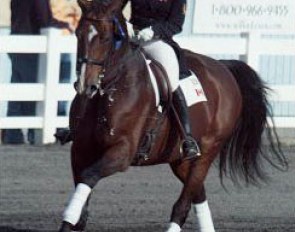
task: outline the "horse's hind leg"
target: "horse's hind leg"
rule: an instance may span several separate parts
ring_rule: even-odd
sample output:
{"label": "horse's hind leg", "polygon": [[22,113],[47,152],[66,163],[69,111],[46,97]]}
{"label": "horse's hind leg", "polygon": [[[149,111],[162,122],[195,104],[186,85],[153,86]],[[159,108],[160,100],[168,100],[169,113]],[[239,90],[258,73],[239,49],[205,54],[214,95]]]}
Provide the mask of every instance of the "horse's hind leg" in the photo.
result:
{"label": "horse's hind leg", "polygon": [[181,193],[180,197],[174,205],[171,217],[170,227],[167,232],[179,232],[181,231],[180,227],[184,224],[192,204],[196,214],[197,218],[198,232],[215,232],[214,228],[210,210],[207,202],[206,197],[204,185],[204,181],[208,171],[211,161],[207,160],[204,155],[195,162],[190,162],[186,161],[179,163],[171,164],[171,167],[175,175],[183,182],[184,186]]}

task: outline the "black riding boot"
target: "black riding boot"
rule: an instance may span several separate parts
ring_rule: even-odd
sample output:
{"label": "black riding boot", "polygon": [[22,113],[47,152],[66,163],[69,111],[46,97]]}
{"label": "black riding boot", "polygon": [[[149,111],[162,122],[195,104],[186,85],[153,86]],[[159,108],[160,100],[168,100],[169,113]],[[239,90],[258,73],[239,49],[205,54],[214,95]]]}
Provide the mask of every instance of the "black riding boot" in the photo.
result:
{"label": "black riding boot", "polygon": [[71,131],[69,130],[71,129],[66,128],[65,129],[61,129],[57,130],[57,132],[53,135],[56,137],[57,141],[58,141],[63,145],[73,140]]}
{"label": "black riding boot", "polygon": [[184,157],[184,159],[191,159],[196,158],[196,157],[201,155],[199,147],[197,143],[194,139],[192,135],[191,130],[189,119],[188,109],[187,107],[185,98],[183,93],[180,87],[178,87],[173,93],[173,104],[177,112],[179,118],[184,130],[185,134],[185,136],[184,141],[182,146]]}

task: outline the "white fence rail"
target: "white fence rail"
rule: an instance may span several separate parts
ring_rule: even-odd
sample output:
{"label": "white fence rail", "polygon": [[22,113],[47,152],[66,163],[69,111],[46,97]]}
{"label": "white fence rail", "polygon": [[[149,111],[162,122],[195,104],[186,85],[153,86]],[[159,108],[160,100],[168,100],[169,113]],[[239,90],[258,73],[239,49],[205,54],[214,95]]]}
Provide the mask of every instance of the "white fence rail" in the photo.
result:
{"label": "white fence rail", "polygon": [[[0,117],[0,129],[17,128],[31,128],[42,129],[42,143],[51,143],[55,141],[54,135],[56,128],[68,126],[68,117],[58,117],[56,112],[58,101],[69,101],[73,99],[75,93],[71,84],[59,84],[60,57],[62,53],[76,53],[76,38],[73,36],[62,36],[59,30],[55,29],[50,29],[43,32],[42,36],[0,36],[0,53],[42,53],[46,55],[40,57],[39,75],[44,81],[43,83],[31,84],[4,84],[0,83],[0,101],[42,101],[44,106],[40,115],[33,117]],[[264,54],[280,54],[295,55],[295,45],[294,40],[290,41],[270,40],[261,38],[259,35],[253,34],[242,37],[232,38],[210,38],[188,37],[178,37],[177,39],[181,46],[199,53],[208,54],[237,54],[245,56],[249,65],[258,70],[259,55]],[[295,102],[295,86],[279,86],[271,86],[275,91],[271,100],[282,101],[291,101]],[[295,117],[276,117],[275,122],[278,127],[295,128]]]}
{"label": "white fence rail", "polygon": [[9,128],[29,128],[42,129],[42,143],[50,143],[55,141],[54,134],[57,128],[67,127],[68,123],[68,117],[58,117],[57,114],[58,101],[71,101],[73,98],[75,93],[71,84],[59,84],[59,75],[61,56],[62,53],[76,53],[76,38],[73,36],[62,36],[60,30],[55,29],[43,30],[44,35],[38,36],[0,36],[0,53],[44,53],[44,56],[40,56],[39,67],[39,80],[44,80],[44,83],[30,84],[0,84],[0,101],[40,101],[44,103],[41,112],[41,116],[31,117],[6,117],[0,118],[0,129]]}

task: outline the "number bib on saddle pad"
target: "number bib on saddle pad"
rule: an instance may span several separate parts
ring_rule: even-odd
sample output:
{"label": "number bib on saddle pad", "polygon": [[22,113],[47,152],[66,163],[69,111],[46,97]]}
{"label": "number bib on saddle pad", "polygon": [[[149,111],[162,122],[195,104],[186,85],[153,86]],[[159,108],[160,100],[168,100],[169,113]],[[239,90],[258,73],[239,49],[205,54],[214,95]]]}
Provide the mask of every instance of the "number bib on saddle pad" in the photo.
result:
{"label": "number bib on saddle pad", "polygon": [[[180,87],[181,87],[185,97],[187,104],[188,108],[189,107],[200,102],[208,101],[207,100],[207,99],[204,91],[201,85],[201,84],[196,76],[192,71],[192,75],[179,81]],[[159,90],[155,76],[150,67],[150,60],[146,60],[147,65],[149,72],[151,80],[155,94],[156,101],[156,105],[158,106],[160,101],[160,97]]]}
{"label": "number bib on saddle pad", "polygon": [[202,87],[201,84],[196,76],[192,71],[192,75],[184,79],[180,80],[180,85],[185,96],[186,102],[189,107],[199,102],[207,101],[207,99]]}

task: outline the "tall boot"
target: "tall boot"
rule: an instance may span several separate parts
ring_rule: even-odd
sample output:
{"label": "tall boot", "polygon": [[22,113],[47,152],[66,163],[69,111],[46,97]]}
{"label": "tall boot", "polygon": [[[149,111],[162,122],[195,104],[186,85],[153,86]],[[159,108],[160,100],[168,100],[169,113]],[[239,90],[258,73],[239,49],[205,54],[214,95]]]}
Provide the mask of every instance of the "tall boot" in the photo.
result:
{"label": "tall boot", "polygon": [[63,129],[58,129],[56,133],[53,135],[56,137],[57,141],[58,141],[63,145],[73,140],[71,131],[69,130],[71,129],[65,128]]}
{"label": "tall boot", "polygon": [[185,98],[183,93],[180,87],[178,87],[173,93],[173,104],[178,115],[180,121],[183,127],[185,134],[184,143],[183,141],[182,148],[184,156],[184,159],[193,159],[201,155],[199,147],[197,143],[193,137],[191,132],[191,128],[189,118],[188,109],[187,107]]}

